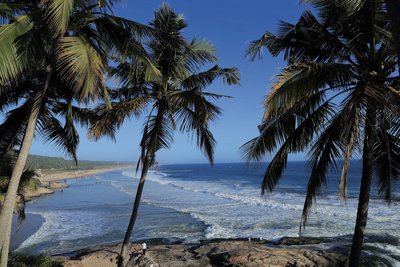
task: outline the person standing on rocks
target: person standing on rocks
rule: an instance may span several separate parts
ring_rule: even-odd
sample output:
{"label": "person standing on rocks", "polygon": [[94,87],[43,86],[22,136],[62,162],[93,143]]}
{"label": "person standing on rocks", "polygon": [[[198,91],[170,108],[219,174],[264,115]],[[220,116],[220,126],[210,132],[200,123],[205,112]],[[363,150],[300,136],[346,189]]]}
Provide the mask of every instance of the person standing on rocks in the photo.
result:
{"label": "person standing on rocks", "polygon": [[142,254],[145,255],[147,249],[147,245],[144,241],[141,245],[142,247]]}

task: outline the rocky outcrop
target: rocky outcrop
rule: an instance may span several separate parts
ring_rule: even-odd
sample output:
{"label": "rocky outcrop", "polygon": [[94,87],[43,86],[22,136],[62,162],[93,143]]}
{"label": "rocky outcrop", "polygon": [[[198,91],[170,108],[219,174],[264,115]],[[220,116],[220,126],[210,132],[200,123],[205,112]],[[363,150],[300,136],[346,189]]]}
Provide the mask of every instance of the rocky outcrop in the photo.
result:
{"label": "rocky outcrop", "polygon": [[145,256],[138,252],[134,252],[131,257],[128,266],[152,267],[162,267],[166,266],[173,267],[196,266],[246,266],[250,267],[263,266],[311,266],[345,266],[346,258],[344,255],[322,251],[318,251],[306,249],[298,249],[274,247],[267,246],[265,242],[245,241],[212,241],[196,245],[161,245],[150,247]]}
{"label": "rocky outcrop", "polygon": [[33,199],[34,198],[39,197],[45,195],[54,193],[54,190],[61,189],[68,187],[69,186],[65,183],[60,183],[43,181],[40,177],[35,177],[31,179],[35,179],[37,186],[33,188],[29,187],[24,187],[22,190],[24,197],[25,201],[28,201]]}
{"label": "rocky outcrop", "polygon": [[[140,242],[132,244],[128,247],[128,253],[130,257],[125,259],[125,266],[136,267],[199,267],[222,266],[238,267],[242,266],[251,267],[261,266],[278,267],[308,267],[317,266],[321,267],[332,266],[346,266],[351,244],[351,235],[346,236],[314,238],[302,237],[285,237],[275,242],[241,239],[218,239],[202,241],[195,244],[165,244],[166,240],[162,239],[156,239],[146,240],[148,248],[146,254],[142,255]],[[55,260],[62,260],[66,267],[104,267],[115,267],[120,249],[120,245],[112,245],[84,250],[68,254],[68,256],[57,256]],[[364,247],[361,266],[371,267],[376,266],[393,267],[399,265],[390,259],[396,259],[397,255],[389,255],[388,251],[384,250],[384,246],[372,246],[376,243],[398,246],[399,242],[397,238],[389,236],[378,236],[368,235]]]}

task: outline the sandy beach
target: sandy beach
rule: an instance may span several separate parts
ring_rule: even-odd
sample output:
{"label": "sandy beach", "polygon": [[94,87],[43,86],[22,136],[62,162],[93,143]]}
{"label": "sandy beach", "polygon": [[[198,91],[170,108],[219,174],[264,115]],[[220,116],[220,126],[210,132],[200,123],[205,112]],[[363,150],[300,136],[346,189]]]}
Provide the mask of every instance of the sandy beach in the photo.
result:
{"label": "sandy beach", "polygon": [[48,171],[43,171],[43,175],[41,178],[42,181],[47,182],[51,182],[63,180],[67,179],[84,178],[98,174],[103,173],[110,172],[115,170],[119,170],[131,168],[134,166],[132,165],[115,165],[117,166],[99,167],[93,169],[83,170],[71,170],[73,171],[65,170],[52,172]]}

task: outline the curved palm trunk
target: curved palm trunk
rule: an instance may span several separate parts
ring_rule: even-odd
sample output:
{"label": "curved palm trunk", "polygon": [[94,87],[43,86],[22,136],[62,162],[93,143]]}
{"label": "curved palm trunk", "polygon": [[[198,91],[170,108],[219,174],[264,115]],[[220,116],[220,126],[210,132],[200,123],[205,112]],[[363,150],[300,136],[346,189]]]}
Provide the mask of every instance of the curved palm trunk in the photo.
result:
{"label": "curved palm trunk", "polygon": [[28,123],[23,140],[19,154],[15,164],[7,191],[3,207],[1,213],[1,225],[0,229],[1,239],[0,241],[2,245],[1,252],[1,262],[0,266],[5,267],[7,266],[9,247],[13,212],[17,195],[17,191],[19,186],[20,180],[29,152],[32,142],[36,126],[38,115],[37,111],[32,110],[32,111],[29,117]]}
{"label": "curved palm trunk", "polygon": [[6,267],[8,262],[8,257],[10,240],[11,234],[12,218],[19,185],[22,173],[25,166],[34,135],[36,127],[40,107],[43,101],[44,92],[46,92],[49,85],[52,72],[50,69],[47,74],[44,91],[37,94],[38,101],[35,101],[28,119],[27,127],[26,127],[23,139],[16,162],[13,169],[2,210],[0,216],[0,242],[1,256],[0,267]]}
{"label": "curved palm trunk", "polygon": [[372,114],[371,118],[368,118],[366,123],[365,132],[363,152],[363,162],[362,177],[361,181],[359,198],[357,215],[353,238],[352,246],[350,254],[350,258],[349,267],[357,267],[360,265],[360,261],[362,246],[365,234],[365,230],[367,222],[369,201],[370,197],[371,184],[372,180],[373,158],[373,148],[375,136],[374,128],[375,122],[374,114]]}
{"label": "curved palm trunk", "polygon": [[129,242],[136,220],[140,203],[143,190],[148,171],[151,163],[155,155],[155,145],[158,135],[158,130],[162,120],[163,112],[159,108],[156,121],[155,128],[156,129],[151,137],[149,148],[146,153],[146,156],[142,167],[141,176],[138,187],[131,216],[123,242],[118,260],[118,267],[124,267],[124,260],[126,256],[126,252]]}

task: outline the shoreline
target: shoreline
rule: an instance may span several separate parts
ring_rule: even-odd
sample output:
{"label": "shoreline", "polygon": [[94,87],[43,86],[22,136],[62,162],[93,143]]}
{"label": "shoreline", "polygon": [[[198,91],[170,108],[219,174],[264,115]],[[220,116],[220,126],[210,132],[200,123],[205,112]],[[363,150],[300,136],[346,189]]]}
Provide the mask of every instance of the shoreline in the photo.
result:
{"label": "shoreline", "polygon": [[43,171],[43,176],[42,174],[41,180],[44,182],[52,182],[66,180],[71,179],[86,178],[90,176],[98,174],[105,173],[117,170],[122,170],[126,169],[133,168],[133,165],[118,165],[116,166],[104,167],[100,167],[91,169],[83,170],[66,170],[58,171],[54,173],[46,174],[46,171]]}
{"label": "shoreline", "polygon": [[[69,170],[56,171],[50,174],[42,173],[41,177],[35,178],[40,181],[41,185],[34,190],[29,188],[24,188],[25,201],[28,202],[49,195],[53,194],[57,191],[68,187],[67,183],[63,183],[63,180],[88,178],[93,175],[132,168],[134,165],[117,165],[119,166],[104,167],[100,167],[87,170],[67,171]],[[17,231],[18,222],[14,213],[12,227],[11,250],[15,250],[26,240],[31,236],[36,233],[45,221],[45,219],[40,215],[27,212],[26,215],[26,221],[22,223],[20,230]]]}
{"label": "shoreline", "polygon": [[[192,266],[206,266],[208,265],[203,265],[198,261],[200,256],[203,261],[217,261],[221,260],[220,257],[222,258],[223,262],[218,262],[224,265],[213,265],[216,266],[223,266],[233,261],[236,257],[250,258],[253,260],[247,263],[252,263],[250,264],[244,263],[240,266],[262,266],[261,264],[257,265],[251,265],[255,262],[263,262],[268,266],[269,263],[265,263],[263,259],[256,258],[258,257],[251,248],[248,248],[248,241],[246,239],[234,240],[236,245],[232,245],[232,249],[225,248],[226,246],[230,247],[232,244],[226,244],[227,240],[222,240],[218,241],[214,240],[209,241],[215,243],[211,246],[207,247],[202,246],[201,251],[203,252],[199,252],[198,248],[200,244],[199,243],[191,244],[178,244],[174,245],[168,244],[152,244],[146,240],[146,244],[148,242],[150,251],[148,257],[141,257],[140,250],[139,241],[134,241],[133,248],[137,247],[139,249],[132,251],[136,256],[135,261],[143,261],[141,266],[147,265],[143,262],[151,263],[154,266],[169,266],[164,263],[169,261],[169,258],[158,258],[158,254],[162,254],[167,253],[166,257],[171,257],[172,260],[180,259],[179,262],[183,262],[191,265]],[[80,264],[83,262],[92,261],[97,261],[96,257],[99,258],[107,259],[108,262],[113,261],[115,267],[115,260],[111,255],[99,254],[93,249],[97,248],[104,251],[101,253],[105,253],[104,250],[111,250],[115,247],[113,254],[115,256],[118,252],[118,244],[113,243],[114,239],[112,241],[108,240],[105,240],[101,237],[97,239],[91,239],[83,246],[78,246],[72,245],[60,253],[66,252],[66,254],[58,254],[54,257],[62,257],[69,261],[74,261],[70,264],[76,264],[79,257],[79,265],[74,265],[66,264],[65,266],[108,266],[102,263],[92,264]],[[257,239],[252,239],[251,246],[256,248],[255,250],[261,249],[263,255],[270,255],[267,253],[277,254],[272,250],[264,250],[265,248],[258,247],[258,245],[267,246],[266,243],[268,242],[263,243]],[[391,247],[386,248],[386,244],[388,239],[387,236],[384,236],[385,242],[380,242],[382,246],[379,248],[381,252],[384,251],[388,254],[394,259],[399,259],[398,257],[399,253],[391,252]],[[297,244],[302,249],[310,250],[329,251],[320,245],[316,244],[311,244],[308,242],[307,247],[302,244]],[[337,247],[340,246],[343,248],[343,243],[341,237],[334,237],[335,240],[331,242],[327,248],[331,248],[333,246]],[[87,192],[95,191],[90,187],[88,180],[78,180],[76,181],[72,181],[72,183],[78,183],[89,184]],[[294,245],[290,242],[287,244],[280,243],[278,248],[282,248],[282,246],[290,246],[289,250],[293,249],[297,249]],[[108,183],[99,182],[94,184],[98,187],[106,187]],[[341,255],[345,255],[348,251],[347,247],[346,250],[339,251],[335,250],[334,252]],[[393,244],[388,245],[395,246],[400,245],[398,242],[398,238],[396,238],[396,244],[393,240]],[[101,246],[97,246],[97,241],[99,240],[104,244],[103,249]],[[110,179],[115,175],[119,175],[121,172],[115,172],[114,174],[110,174]],[[367,245],[368,249],[370,248],[372,242],[370,240]],[[118,188],[112,187],[113,188],[120,193],[119,186]],[[164,251],[174,250],[175,252],[168,254],[169,252]],[[107,192],[111,191],[108,189],[105,191],[100,190],[100,192]],[[103,169],[102,167],[101,171],[104,172],[109,168]],[[267,243],[272,244],[275,246],[275,242],[269,242]],[[102,193],[101,199],[106,198]],[[372,252],[377,252],[376,247]],[[346,247],[349,243],[346,239]],[[281,265],[274,265],[276,266],[285,266],[285,264]],[[397,265],[385,265],[388,266],[399,266]],[[162,234],[157,235],[158,236],[166,236]],[[65,175],[63,171],[63,173],[58,175]],[[69,179],[77,178],[75,176]],[[275,229],[273,226],[269,229]],[[125,202],[124,198],[121,203]],[[112,168],[112,172],[116,168]],[[62,195],[66,195],[65,191]],[[140,228],[138,229],[142,230],[145,228]],[[306,238],[306,240],[310,240],[310,238]],[[314,255],[312,251],[310,255]],[[76,257],[71,255],[79,255]],[[211,258],[207,256],[211,254]],[[318,266],[326,266],[322,264]],[[158,265],[154,264],[153,262],[157,263]],[[62,177],[60,180],[64,180]],[[159,186],[158,182],[156,186]],[[125,194],[121,194],[126,197]],[[245,236],[243,233],[241,236]],[[52,255],[50,252],[48,255]],[[88,179],[91,180],[96,180],[94,179]],[[67,194],[69,191],[67,189]],[[156,253],[153,255],[152,253]],[[270,264],[274,266],[272,263]]]}

